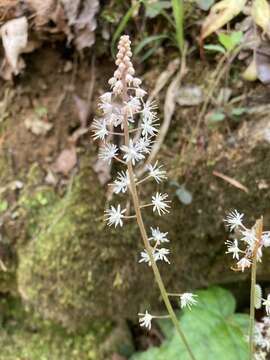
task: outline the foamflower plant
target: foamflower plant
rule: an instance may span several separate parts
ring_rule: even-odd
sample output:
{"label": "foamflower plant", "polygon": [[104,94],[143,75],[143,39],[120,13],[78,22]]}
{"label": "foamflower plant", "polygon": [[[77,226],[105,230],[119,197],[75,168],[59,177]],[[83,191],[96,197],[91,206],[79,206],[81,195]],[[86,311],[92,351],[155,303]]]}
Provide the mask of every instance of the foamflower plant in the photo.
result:
{"label": "foamflower plant", "polygon": [[181,308],[185,307],[189,308],[197,302],[195,296],[189,292],[182,294],[168,293],[164,285],[157,263],[162,261],[170,265],[169,254],[170,256],[168,233],[163,231],[158,227],[146,228],[143,216],[143,212],[150,208],[158,217],[169,212],[170,202],[166,193],[156,192],[150,198],[148,203],[141,202],[139,188],[147,181],[154,181],[159,184],[166,179],[166,172],[161,164],[157,162],[147,166],[148,173],[141,179],[135,176],[135,168],[138,164],[142,164],[146,157],[150,152],[158,131],[158,119],[156,111],[156,103],[146,100],[147,92],[141,87],[142,81],[136,76],[132,61],[131,43],[128,36],[124,35],[120,38],[116,60],[117,68],[112,78],[108,82],[111,89],[100,97],[99,108],[102,114],[101,118],[94,120],[93,124],[94,138],[103,143],[99,155],[101,159],[110,163],[114,160],[124,167],[116,176],[115,180],[111,185],[115,194],[123,194],[128,192],[132,200],[131,215],[128,210],[119,204],[111,205],[105,212],[105,219],[109,226],[122,227],[126,221],[136,220],[140,231],[143,245],[140,255],[139,263],[148,265],[152,270],[162,298],[168,314],[161,316],[150,314],[146,309],[145,313],[138,313],[140,325],[150,330],[153,318],[167,318],[171,319],[181,340],[184,344],[191,360],[195,359],[193,353],[181,328],[171,303],[170,296],[178,296]]}
{"label": "foamflower plant", "polygon": [[249,228],[243,224],[244,214],[240,213],[236,210],[232,210],[224,220],[231,232],[234,232],[235,236],[235,240],[228,240],[224,243],[227,245],[227,254],[231,254],[237,265],[232,266],[232,270],[243,272],[248,269],[251,269],[250,309],[249,341],[249,359],[251,360],[259,356],[255,350],[256,338],[254,334],[255,322],[255,309],[258,309],[264,306],[267,315],[270,316],[270,293],[265,300],[262,296],[262,288],[256,283],[257,271],[257,263],[262,262],[263,250],[270,246],[270,231],[263,231],[263,217],[257,220],[253,227]]}

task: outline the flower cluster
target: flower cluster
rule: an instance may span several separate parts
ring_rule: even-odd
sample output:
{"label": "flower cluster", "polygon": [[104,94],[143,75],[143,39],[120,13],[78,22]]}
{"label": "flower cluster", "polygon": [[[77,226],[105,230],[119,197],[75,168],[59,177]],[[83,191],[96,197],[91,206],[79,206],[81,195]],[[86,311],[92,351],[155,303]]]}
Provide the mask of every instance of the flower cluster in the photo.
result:
{"label": "flower cluster", "polygon": [[[142,81],[137,77],[131,60],[132,55],[129,37],[125,35],[120,38],[118,46],[118,51],[115,64],[117,68],[109,82],[111,90],[102,95],[98,106],[100,113],[100,118],[94,120],[92,126],[94,134],[94,139],[99,140],[102,144],[99,156],[102,160],[110,163],[114,161],[125,168],[119,172],[111,185],[114,194],[124,194],[129,190],[134,203],[134,211],[136,215],[129,214],[129,210],[119,204],[110,206],[105,212],[105,219],[109,226],[122,227],[125,222],[133,218],[137,218],[145,208],[151,207],[153,212],[160,216],[169,212],[169,206],[168,194],[159,192],[154,193],[148,203],[141,203],[137,195],[139,187],[144,182],[152,179],[158,184],[167,178],[165,169],[157,162],[146,166],[147,174],[142,178],[136,178],[134,167],[143,161],[150,152],[153,144],[153,139],[158,133],[158,121],[155,103],[145,99],[148,92],[141,88]],[[157,227],[150,227],[150,234],[143,237],[146,249],[141,251],[139,263],[146,263],[150,266],[160,261],[170,264],[168,257],[170,250],[163,245],[169,242],[167,232],[163,232]],[[196,303],[192,293],[181,294],[180,301],[181,307],[189,307]],[[153,316],[147,312],[140,315],[140,324],[150,329]],[[135,204],[134,199],[135,192],[137,200]]]}
{"label": "flower cluster", "polygon": [[233,258],[237,260],[237,270],[243,271],[251,266],[254,257],[254,253],[256,250],[257,261],[261,261],[263,247],[270,247],[270,232],[263,232],[261,237],[257,239],[255,228],[256,227],[248,228],[243,224],[243,220],[244,214],[239,213],[237,210],[233,210],[224,220],[227,224],[230,230],[235,232],[235,234],[240,235],[235,240],[226,240],[227,250],[226,254],[231,254]]}

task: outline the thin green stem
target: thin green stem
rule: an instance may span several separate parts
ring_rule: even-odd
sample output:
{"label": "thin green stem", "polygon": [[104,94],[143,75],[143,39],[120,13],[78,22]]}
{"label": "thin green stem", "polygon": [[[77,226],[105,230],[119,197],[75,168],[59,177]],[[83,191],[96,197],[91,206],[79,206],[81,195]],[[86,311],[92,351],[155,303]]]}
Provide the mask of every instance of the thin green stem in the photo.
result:
{"label": "thin green stem", "polygon": [[[150,259],[156,282],[157,282],[162,298],[167,309],[169,315],[175,327],[177,332],[189,355],[191,360],[196,360],[184,334],[181,328],[178,320],[172,306],[158,268],[154,259],[151,245],[150,245],[149,241],[142,216],[139,197],[138,195],[133,167],[131,161],[128,161],[127,163],[129,179],[130,179],[130,190],[133,202],[138,224],[145,248],[147,252]],[[123,125],[124,124],[125,145],[128,146],[129,142],[129,138],[128,123],[127,115],[124,115]],[[126,87],[123,91],[123,101],[127,101],[128,96]]]}

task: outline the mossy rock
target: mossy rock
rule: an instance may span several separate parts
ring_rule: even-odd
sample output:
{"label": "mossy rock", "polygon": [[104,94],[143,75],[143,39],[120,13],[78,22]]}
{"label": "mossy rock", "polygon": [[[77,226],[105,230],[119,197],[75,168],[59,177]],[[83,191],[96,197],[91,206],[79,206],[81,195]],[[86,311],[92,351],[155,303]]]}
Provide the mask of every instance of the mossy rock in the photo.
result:
{"label": "mossy rock", "polygon": [[[70,328],[83,327],[95,318],[135,318],[139,311],[150,307],[155,311],[162,303],[150,268],[144,264],[138,264],[139,251],[143,249],[137,226],[133,222],[120,229],[108,229],[104,224],[102,217],[106,201],[103,189],[99,184],[89,162],[91,155],[87,154],[82,160],[79,173],[73,180],[66,195],[60,201],[56,201],[37,221],[40,232],[29,238],[27,243],[19,248],[18,286],[23,299],[34,306],[45,318],[51,319]],[[176,198],[175,189],[168,182],[162,190],[169,192],[172,200],[172,209],[170,215],[163,217],[153,217],[151,210],[145,210],[145,223],[148,230],[152,226],[160,226],[162,231],[169,231],[171,255],[171,265],[161,264],[161,272],[168,289],[179,292],[213,284],[231,284],[247,278],[248,274],[234,274],[230,268],[232,261],[225,254],[224,242],[228,235],[222,222],[227,210],[235,208],[246,213],[248,224],[252,225],[261,214],[265,214],[265,222],[269,223],[269,188],[258,188],[258,183],[264,179],[270,178],[269,166],[270,156],[268,144],[260,142],[250,149],[244,143],[237,148],[232,148],[224,143],[223,157],[216,161],[218,154],[204,157],[190,173],[190,181],[186,184],[194,199],[190,205],[184,205]],[[238,180],[248,187],[249,194],[212,175],[214,169]],[[153,185],[148,185],[141,188],[141,196],[146,202],[153,191]],[[259,268],[259,276],[266,279],[270,275],[267,267]],[[112,202],[119,202],[119,197]]]}
{"label": "mossy rock", "polygon": [[[40,318],[29,313],[24,310],[19,300],[15,298],[8,297],[0,299],[0,307],[2,318],[0,316],[0,343],[1,349],[0,356],[0,360],[71,360],[102,360],[109,357],[112,351],[122,351],[122,354],[130,355],[133,350],[128,333],[127,329],[118,328],[114,329],[109,321],[99,321],[92,323],[90,327],[83,332],[69,333],[64,329],[49,322],[44,322]],[[108,339],[111,339],[110,343],[108,348]]]}
{"label": "mossy rock", "polygon": [[[35,211],[29,206],[28,225],[28,240],[18,245],[18,253],[19,261],[17,275],[19,292],[26,303],[32,304],[45,318],[54,320],[70,329],[87,326],[89,322],[97,318],[118,316],[125,307],[125,313],[129,313],[129,303],[132,297],[131,289],[137,282],[137,275],[134,266],[136,259],[128,254],[127,249],[136,254],[138,249],[137,230],[135,226],[126,226],[124,234],[115,230],[109,231],[102,220],[105,202],[104,190],[100,186],[86,156],[82,161],[80,172],[70,184],[66,194],[61,200],[53,202],[43,207],[42,212]],[[31,201],[27,201],[24,193],[22,204],[28,204],[33,202],[33,190],[31,196]],[[133,310],[136,315],[138,304],[134,303]],[[37,230],[33,232],[33,224]]]}

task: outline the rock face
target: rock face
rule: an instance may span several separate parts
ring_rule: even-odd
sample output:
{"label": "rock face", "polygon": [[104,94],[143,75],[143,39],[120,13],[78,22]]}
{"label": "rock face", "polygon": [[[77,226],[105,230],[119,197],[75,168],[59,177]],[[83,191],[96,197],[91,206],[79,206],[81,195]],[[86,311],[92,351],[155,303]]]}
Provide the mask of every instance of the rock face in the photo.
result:
{"label": "rock face", "polygon": [[[134,318],[140,309],[151,303],[151,308],[160,307],[160,301],[150,268],[146,265],[138,264],[138,254],[141,249],[139,233],[137,227],[130,223],[121,229],[110,229],[105,226],[102,218],[105,204],[104,190],[100,186],[90,165],[91,154],[86,154],[81,161],[79,174],[75,176],[65,196],[60,200],[53,201],[44,212],[35,219],[39,232],[18,248],[19,263],[17,273],[18,288],[23,299],[45,317],[70,328],[82,327],[97,318]],[[152,211],[146,211],[145,223],[147,227],[158,225],[164,231],[170,231],[171,265],[162,265],[161,270],[168,288],[172,291],[180,291],[209,285],[213,283],[230,284],[246,278],[248,274],[234,274],[230,269],[230,260],[225,255],[224,243],[227,235],[222,220],[226,212],[234,207],[246,213],[249,225],[263,213],[265,217],[265,224],[269,223],[270,214],[268,201],[270,192],[266,182],[270,177],[270,160],[269,145],[261,138],[249,146],[243,141],[240,132],[235,135],[235,145],[231,147],[231,141],[220,141],[217,147],[209,145],[212,157],[220,160],[210,163],[204,160],[211,155],[206,154],[192,171],[192,176],[187,188],[193,195],[193,202],[187,206],[180,203],[174,195],[174,188],[170,187],[163,189],[169,192],[174,204],[170,215],[161,218],[153,217]],[[249,189],[248,194],[212,175],[214,169],[240,181]],[[150,185],[141,190],[142,199],[149,197],[154,188]],[[262,279],[270,275],[267,266],[258,270]],[[217,155],[221,147],[223,152],[221,157]],[[114,199],[116,203],[120,200]]]}

